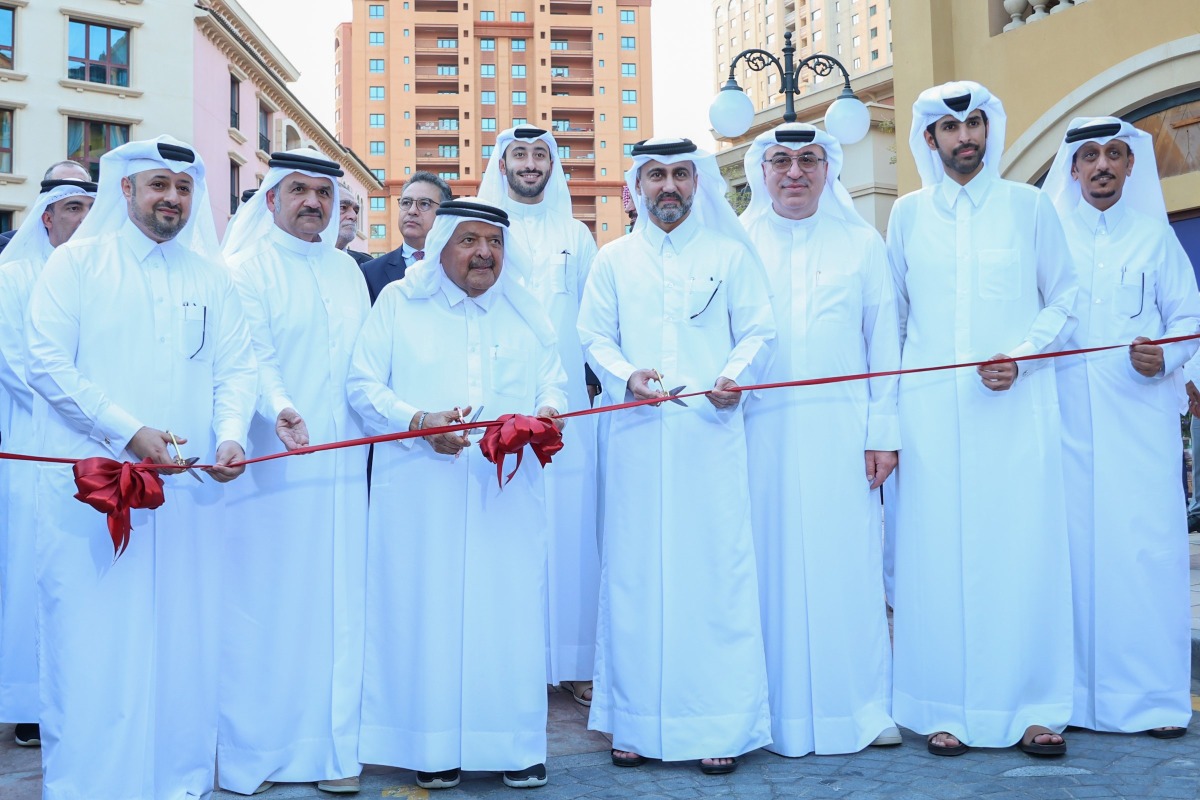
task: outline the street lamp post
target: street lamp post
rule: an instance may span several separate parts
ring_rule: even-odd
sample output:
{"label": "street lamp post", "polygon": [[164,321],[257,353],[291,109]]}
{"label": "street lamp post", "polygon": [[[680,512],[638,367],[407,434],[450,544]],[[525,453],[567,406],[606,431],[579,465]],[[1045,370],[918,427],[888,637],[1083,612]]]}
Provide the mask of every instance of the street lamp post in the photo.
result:
{"label": "street lamp post", "polygon": [[748,130],[753,120],[754,111],[753,104],[737,83],[735,75],[738,62],[744,60],[751,71],[763,71],[773,65],[779,72],[785,103],[784,122],[795,122],[797,118],[794,99],[799,93],[799,76],[802,70],[809,69],[820,77],[826,77],[839,69],[844,79],[843,91],[826,112],[825,122],[827,131],[844,144],[851,144],[862,139],[870,128],[870,112],[851,90],[849,73],[841,62],[832,56],[818,53],[795,63],[791,32],[785,32],[782,63],[770,51],[754,48],[745,50],[736,55],[731,62],[727,81],[710,107],[710,121],[717,133],[728,138],[739,137]]}

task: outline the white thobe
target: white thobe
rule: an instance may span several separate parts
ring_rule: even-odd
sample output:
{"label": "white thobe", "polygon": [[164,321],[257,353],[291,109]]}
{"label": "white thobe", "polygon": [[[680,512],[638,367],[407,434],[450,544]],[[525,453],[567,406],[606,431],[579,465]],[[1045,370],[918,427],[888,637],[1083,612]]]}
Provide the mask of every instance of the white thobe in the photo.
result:
{"label": "white thobe", "polygon": [[[687,409],[670,402],[611,412],[604,477],[602,560],[595,680],[589,727],[613,734],[614,747],[665,760],[736,756],[770,742],[770,718],[751,521],[742,407],[718,410],[704,397],[689,400]],[[667,389],[709,390],[722,375],[742,385],[753,384],[769,360],[776,332],[762,268],[742,243],[700,225],[690,216],[667,235],[654,224],[605,246],[596,257],[580,311],[579,333],[609,397],[625,398],[628,379],[636,369],[659,369]]]}
{"label": "white thobe", "polygon": [[[1070,574],[1063,489],[1060,422],[1053,369],[1041,360],[1019,363],[1019,376],[1007,392],[987,390],[974,368],[902,376],[898,395],[903,452],[897,476],[894,596],[894,719],[924,735],[945,730],[971,746],[1000,747],[1015,744],[1030,724],[1063,729],[1071,713],[1071,635]],[[949,179],[901,198],[894,207],[888,229],[888,248],[896,289],[902,337],[902,364],[905,369],[1051,351],[1064,340],[1074,322],[1070,312],[1078,290],[1068,248],[1052,204],[1034,188],[1000,179],[986,169],[964,188]]]}
{"label": "white thobe", "polygon": [[[1071,724],[1095,730],[1138,732],[1161,726],[1187,726],[1191,717],[1189,577],[1185,494],[1179,477],[1180,433],[1176,370],[1197,351],[1196,340],[1164,345],[1165,369],[1151,379],[1134,371],[1127,348],[1055,360],[1063,410],[1064,463],[1068,504],[1075,620],[1075,696]],[[1129,343],[1139,336],[1155,339],[1196,333],[1200,325],[1200,298],[1191,264],[1170,227],[1119,202],[1103,213],[1083,201],[1063,221],[1081,285],[1074,311],[1080,323],[1067,345],[1070,349]]]}
{"label": "white thobe", "polygon": [[[599,574],[596,505],[596,417],[588,416],[574,419],[571,424],[571,447],[563,450],[545,476],[547,505],[552,523],[549,548],[547,629],[548,633],[547,666],[549,684],[567,680],[592,680],[594,661]],[[559,355],[568,378],[568,395],[572,408],[587,408],[590,404],[584,366],[585,357],[577,333],[578,312],[584,285],[597,248],[587,226],[572,218],[549,214],[544,203],[531,205],[509,203],[510,235],[533,262],[527,287],[547,311],[557,337]]]}
{"label": "white thobe", "polygon": [[[871,489],[865,470],[864,450],[896,451],[900,446],[896,404],[896,377],[758,392],[745,401],[753,520],[772,715],[772,752],[792,756],[857,752],[890,726],[891,647],[881,582],[881,509],[879,492]],[[766,268],[779,335],[775,358],[763,383],[893,370],[899,366],[899,345],[894,296],[884,243],[876,231],[821,212],[804,220],[788,220],[769,210],[747,229]]]}
{"label": "white thobe", "polygon": [[[133,800],[207,797],[212,792],[217,726],[218,625],[222,537],[227,528],[223,486],[208,478],[199,484],[187,474],[165,475],[165,503],[156,510],[133,510],[131,542],[116,563],[104,515],[71,497],[76,492],[70,465],[37,465],[37,552],[43,794],[44,800]],[[253,353],[240,301],[223,264],[204,261],[172,240],[158,246],[127,221],[119,231],[62,245],[53,253],[31,295],[27,328],[26,373],[30,387],[45,400],[35,403],[36,447],[41,454],[73,458],[104,457],[137,462],[125,446],[142,426],[170,431],[188,439],[182,451],[211,464],[218,443],[231,440],[244,446],[257,384]]]}
{"label": "white thobe", "polygon": [[[484,458],[476,443],[456,457],[437,454],[423,438],[375,445],[370,515],[367,626],[360,756],[363,761],[429,772],[452,769],[506,771],[523,769],[546,760],[545,622],[548,519],[542,467],[528,451],[511,482],[499,488],[496,467]],[[492,419],[511,413],[531,415],[544,406],[567,411],[566,377],[553,341],[540,341],[500,286],[472,299],[443,276],[432,297],[410,297],[400,283],[382,291],[358,340],[348,384],[349,397],[373,434],[408,430],[415,413],[471,406]],[[562,453],[573,446],[570,421],[564,432],[564,448],[545,469],[554,470]],[[505,476],[515,468],[515,456],[504,463]]]}
{"label": "white thobe", "polygon": [[[305,782],[359,775],[357,743],[362,665],[366,521],[366,447],[353,447],[253,464],[230,496],[230,511],[236,520],[227,537],[225,589],[223,593],[219,755],[221,787],[246,794],[265,781]],[[301,241],[273,225],[260,244],[228,260],[245,307],[260,370],[259,410],[250,428],[250,457],[284,451],[274,427],[279,412],[290,406],[306,421],[311,445],[362,437],[362,424],[346,400],[345,382],[354,343],[371,304],[360,272],[351,257],[324,244]]]}
{"label": "white thobe", "polygon": [[[29,722],[38,720],[38,679],[36,645],[35,508],[36,465],[27,462],[0,460],[0,721]],[[25,350],[24,316],[32,288],[52,250],[48,243],[42,256],[0,265],[0,452],[34,454],[33,397],[25,379]]]}

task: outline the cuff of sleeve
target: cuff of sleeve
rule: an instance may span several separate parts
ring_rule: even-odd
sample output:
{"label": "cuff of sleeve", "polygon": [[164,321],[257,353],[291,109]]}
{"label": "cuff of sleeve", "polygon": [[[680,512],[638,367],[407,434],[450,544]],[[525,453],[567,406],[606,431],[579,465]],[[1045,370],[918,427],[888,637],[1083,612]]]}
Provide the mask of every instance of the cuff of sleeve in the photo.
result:
{"label": "cuff of sleeve", "polygon": [[1194,342],[1186,341],[1171,343],[1164,345],[1164,377],[1168,376],[1188,363],[1195,351]]}
{"label": "cuff of sleeve", "polygon": [[284,409],[295,407],[291,400],[286,395],[278,394],[269,398],[267,402],[268,407],[272,415],[271,418],[273,422],[279,415]]}
{"label": "cuff of sleeve", "polygon": [[[1017,380],[1020,380],[1042,368],[1051,360],[1049,359],[1036,359],[1016,363],[1017,369]],[[1007,354],[1013,358],[1018,358],[1037,354],[1040,351],[1031,343],[1027,339]]]}
{"label": "cuff of sleeve", "polygon": [[889,451],[899,451],[901,447],[901,441],[898,414],[870,414],[868,420],[866,446],[866,450]]}
{"label": "cuff of sleeve", "polygon": [[110,405],[106,410],[99,415],[91,432],[92,437],[110,449],[114,455],[121,453],[127,446],[134,436],[143,425],[136,419],[122,409],[114,405]]}
{"label": "cuff of sleeve", "polygon": [[[388,420],[389,428],[395,432],[401,432],[408,431],[413,417],[420,409],[398,400],[397,400],[388,414]],[[414,437],[400,440],[396,443],[406,448],[411,448],[420,438]]]}
{"label": "cuff of sleeve", "polygon": [[724,377],[732,381],[739,386],[753,384],[754,382],[748,374],[749,363],[740,360],[729,363],[723,368],[718,377]]}
{"label": "cuff of sleeve", "polygon": [[556,390],[553,390],[542,393],[539,397],[536,404],[536,410],[548,406],[554,409],[559,414],[567,413],[568,409],[568,399],[564,392]]}
{"label": "cuff of sleeve", "polygon": [[242,448],[243,452],[247,452],[247,441],[248,435],[246,429],[233,421],[217,425],[214,431],[218,448],[224,441],[230,441],[236,443]]}

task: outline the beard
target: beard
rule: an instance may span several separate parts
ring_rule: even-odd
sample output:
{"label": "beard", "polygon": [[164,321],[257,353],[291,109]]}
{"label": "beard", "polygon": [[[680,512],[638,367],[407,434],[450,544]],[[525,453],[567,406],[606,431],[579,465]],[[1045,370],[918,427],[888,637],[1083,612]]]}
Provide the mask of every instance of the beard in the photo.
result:
{"label": "beard", "polygon": [[947,171],[953,171],[961,175],[968,175],[976,171],[982,162],[986,148],[981,144],[974,155],[964,158],[959,158],[959,153],[964,147],[960,146],[949,154],[939,151],[943,164]]}
{"label": "beard", "polygon": [[[647,210],[650,214],[663,223],[672,224],[679,221],[689,213],[693,203],[694,196],[684,200],[681,195],[673,193],[664,193],[659,195],[652,201],[646,199]],[[667,199],[673,199],[679,204],[676,208],[668,209],[662,208],[662,202]]]}
{"label": "beard", "polygon": [[[157,237],[164,241],[172,239],[178,234],[187,221],[187,217],[180,206],[165,204],[160,204],[152,210],[147,212],[135,206],[133,212],[134,219],[143,225]],[[169,208],[178,212],[178,215],[174,221],[159,218],[155,212],[161,207]]]}
{"label": "beard", "polygon": [[526,184],[520,180],[518,173],[509,171],[506,176],[508,184],[511,190],[518,196],[528,199],[536,198],[542,194],[549,181],[550,175],[549,171],[543,173],[539,182],[531,186]]}

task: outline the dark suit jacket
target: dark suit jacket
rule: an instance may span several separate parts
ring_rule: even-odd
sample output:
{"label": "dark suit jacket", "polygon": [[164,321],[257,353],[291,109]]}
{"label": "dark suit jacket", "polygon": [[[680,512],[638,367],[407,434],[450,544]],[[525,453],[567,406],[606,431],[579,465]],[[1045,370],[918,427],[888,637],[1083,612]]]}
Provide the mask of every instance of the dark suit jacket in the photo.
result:
{"label": "dark suit jacket", "polygon": [[371,303],[374,304],[379,294],[387,284],[399,280],[404,276],[406,268],[402,248],[398,248],[380,257],[369,261],[361,266],[369,291]]}
{"label": "dark suit jacket", "polygon": [[344,252],[351,256],[360,267],[367,262],[372,260],[372,257],[367,253],[357,251],[347,248]]}

